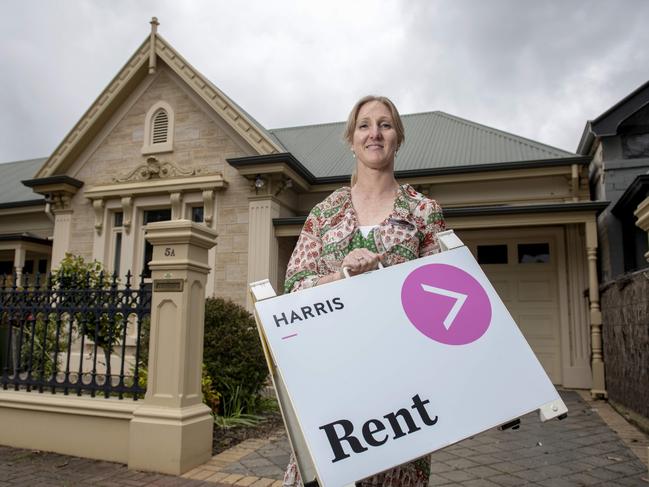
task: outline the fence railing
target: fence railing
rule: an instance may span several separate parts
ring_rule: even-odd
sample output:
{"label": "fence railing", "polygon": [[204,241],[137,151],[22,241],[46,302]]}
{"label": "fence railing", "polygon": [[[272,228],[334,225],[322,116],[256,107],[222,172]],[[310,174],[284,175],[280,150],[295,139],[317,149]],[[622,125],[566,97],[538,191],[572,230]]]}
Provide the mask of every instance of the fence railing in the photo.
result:
{"label": "fence railing", "polygon": [[134,286],[134,278],[129,271],[122,283],[116,276],[92,275],[75,276],[73,285],[53,281],[52,276],[22,276],[20,288],[15,275],[0,277],[0,384],[5,389],[11,387],[16,390],[57,392],[95,395],[102,394],[106,397],[132,397],[135,401],[146,392],[146,372],[143,368],[148,356],[148,331],[151,303],[151,289],[140,275],[138,286]]}

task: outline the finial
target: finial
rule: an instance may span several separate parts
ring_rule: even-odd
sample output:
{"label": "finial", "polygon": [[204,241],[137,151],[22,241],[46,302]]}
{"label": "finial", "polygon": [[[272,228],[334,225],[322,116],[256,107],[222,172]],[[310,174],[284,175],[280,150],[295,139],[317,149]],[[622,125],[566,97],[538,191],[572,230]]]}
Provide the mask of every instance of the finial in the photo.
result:
{"label": "finial", "polygon": [[149,63],[149,74],[152,74],[156,72],[156,51],[155,43],[156,45],[157,27],[159,24],[157,17],[152,17],[152,20],[150,21],[151,27],[150,40]]}

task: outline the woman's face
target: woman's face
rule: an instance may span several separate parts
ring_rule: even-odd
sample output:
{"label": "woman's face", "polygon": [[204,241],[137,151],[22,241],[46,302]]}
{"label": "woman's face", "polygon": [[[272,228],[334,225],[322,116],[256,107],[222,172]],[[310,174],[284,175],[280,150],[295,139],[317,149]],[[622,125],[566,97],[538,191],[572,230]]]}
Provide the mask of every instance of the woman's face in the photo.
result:
{"label": "woman's face", "polygon": [[387,106],[379,101],[371,101],[361,105],[357,118],[353,138],[352,149],[359,163],[374,169],[381,169],[387,167],[392,168],[397,147],[397,135],[391,113]]}

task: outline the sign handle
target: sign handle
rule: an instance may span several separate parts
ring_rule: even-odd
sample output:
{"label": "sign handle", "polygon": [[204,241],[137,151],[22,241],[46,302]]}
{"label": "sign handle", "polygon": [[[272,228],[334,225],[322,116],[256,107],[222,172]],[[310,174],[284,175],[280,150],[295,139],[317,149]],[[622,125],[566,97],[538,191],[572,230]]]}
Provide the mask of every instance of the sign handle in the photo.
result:
{"label": "sign handle", "polygon": [[[348,279],[352,276],[349,273],[349,267],[346,266],[342,268],[343,275]],[[378,269],[383,269],[384,267],[383,265],[379,260],[378,265]]]}

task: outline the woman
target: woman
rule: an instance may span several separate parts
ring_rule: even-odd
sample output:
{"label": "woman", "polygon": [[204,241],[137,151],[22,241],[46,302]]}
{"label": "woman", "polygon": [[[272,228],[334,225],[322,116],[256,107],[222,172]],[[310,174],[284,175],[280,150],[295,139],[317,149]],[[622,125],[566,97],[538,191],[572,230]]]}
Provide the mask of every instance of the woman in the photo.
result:
{"label": "woman", "polygon": [[[405,137],[402,121],[394,104],[387,97],[367,96],[356,102],[348,118],[344,136],[358,162],[350,187],[340,188],[315,207],[308,216],[288,265],[285,283],[285,292],[291,292],[344,278],[343,269],[347,268],[351,276],[377,269],[380,261],[385,267],[439,252],[439,247],[436,234],[445,228],[440,206],[435,201],[425,197],[406,184],[399,185],[394,176],[394,159]],[[430,467],[429,457],[425,457],[356,483],[362,486],[423,487],[427,485]],[[293,458],[285,475],[284,486],[302,485]]]}

